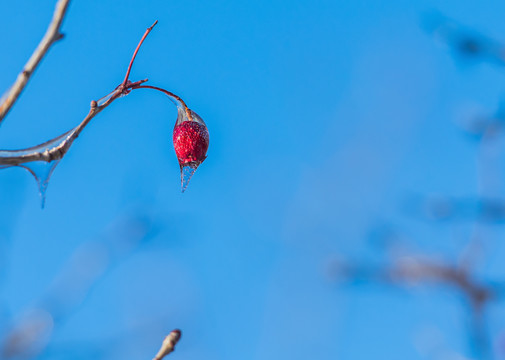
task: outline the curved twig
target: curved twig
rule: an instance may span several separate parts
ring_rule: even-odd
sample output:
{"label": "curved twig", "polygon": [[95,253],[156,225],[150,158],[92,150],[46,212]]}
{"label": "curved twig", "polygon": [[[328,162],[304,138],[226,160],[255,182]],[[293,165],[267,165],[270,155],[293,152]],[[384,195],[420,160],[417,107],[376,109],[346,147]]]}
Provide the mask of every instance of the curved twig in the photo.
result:
{"label": "curved twig", "polygon": [[156,20],[146,31],[140,41],[135,50],[128,67],[124,80],[122,84],[124,86],[126,86],[127,82],[128,82],[130,73],[133,63],[140,48],[142,44],[147,36],[158,22],[158,20]]}
{"label": "curved twig", "polygon": [[46,54],[51,46],[57,41],[63,38],[63,36],[60,31],[63,19],[66,13],[70,0],[59,0],[56,5],[52,20],[43,38],[28,61],[10,89],[6,92],[2,98],[0,106],[0,124],[19,97],[25,86],[42,59]]}
{"label": "curved twig", "polygon": [[34,161],[42,161],[49,162],[61,159],[69,149],[73,142],[94,117],[121,96],[126,95],[134,88],[136,88],[147,81],[147,79],[134,82],[129,81],[129,75],[136,56],[139,49],[146,37],[157,23],[157,20],[152,26],[147,29],[136,48],[127,70],[125,80],[112,92],[98,101],[93,100],[89,111],[86,117],[82,120],[80,124],[71,130],[59,136],[37,146],[19,150],[0,150],[0,168],[15,166]]}

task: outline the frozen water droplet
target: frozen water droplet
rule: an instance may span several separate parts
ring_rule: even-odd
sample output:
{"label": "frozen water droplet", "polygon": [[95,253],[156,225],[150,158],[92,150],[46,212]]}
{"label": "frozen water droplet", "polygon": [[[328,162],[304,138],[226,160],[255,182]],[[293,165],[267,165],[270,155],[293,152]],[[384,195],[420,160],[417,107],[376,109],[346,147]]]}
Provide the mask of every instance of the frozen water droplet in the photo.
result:
{"label": "frozen water droplet", "polygon": [[20,165],[19,166],[24,168],[30,172],[33,176],[37,182],[39,190],[39,194],[41,198],[41,208],[43,209],[45,205],[46,193],[50,178],[55,168],[61,160],[56,161],[48,162],[38,161],[26,164]]}
{"label": "frozen water droplet", "polygon": [[199,163],[195,162],[191,162],[193,163],[188,163],[183,166],[181,166],[181,184],[182,192],[184,193],[189,184],[189,182],[199,165]]}

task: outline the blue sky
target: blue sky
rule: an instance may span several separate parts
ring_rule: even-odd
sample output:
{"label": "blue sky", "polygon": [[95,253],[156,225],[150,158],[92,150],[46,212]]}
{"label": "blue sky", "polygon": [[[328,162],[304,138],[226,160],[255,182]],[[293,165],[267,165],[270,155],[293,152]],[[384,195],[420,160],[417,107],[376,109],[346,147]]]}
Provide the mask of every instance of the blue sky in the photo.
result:
{"label": "blue sky", "polygon": [[[479,188],[476,143],[464,135],[457,123],[470,114],[493,114],[503,97],[503,69],[485,63],[474,66],[454,59],[447,48],[422,31],[423,18],[436,11],[497,39],[504,39],[503,4],[453,1],[254,1],[72,1],[62,29],[66,38],[51,49],[20,99],[0,128],[0,149],[26,148],[58,135],[77,125],[88,111],[90,102],[107,94],[121,82],[133,50],[148,25],[160,20],[140,50],[130,79],[150,78],[149,84],[177,93],[206,121],[211,136],[208,158],[195,174],[185,194],[180,193],[179,169],[171,141],[176,109],[162,94],[140,89],[119,100],[94,119],[55,170],[48,189],[46,207],[41,211],[35,182],[25,170],[11,169],[0,171],[1,300],[3,312],[15,320],[54,291],[54,279],[67,272],[69,258],[90,246],[98,246],[82,267],[101,276],[55,327],[50,345],[39,358],[152,358],[165,334],[178,326],[184,333],[173,359],[370,359],[437,359],[420,351],[415,342],[425,335],[451,350],[468,355],[465,309],[456,295],[427,288],[411,292],[378,286],[340,286],[327,275],[327,264],[336,257],[377,260],[382,256],[369,248],[369,234],[387,224],[405,234],[413,248],[454,260],[468,240],[471,224],[442,225],[421,220],[405,213],[405,201],[419,195],[476,196]],[[19,0],[0,4],[1,24],[0,90],[7,89],[43,35],[53,12],[54,1]],[[148,219],[149,237],[132,250],[118,250],[109,241],[122,238],[113,227],[128,217]],[[497,251],[488,255],[483,275],[503,276],[503,246],[493,243]],[[502,195],[504,186],[496,180],[488,195]],[[494,159],[499,175],[503,170],[498,152]],[[488,232],[497,239],[501,229],[492,226]],[[500,333],[500,325],[493,323],[493,332]]]}

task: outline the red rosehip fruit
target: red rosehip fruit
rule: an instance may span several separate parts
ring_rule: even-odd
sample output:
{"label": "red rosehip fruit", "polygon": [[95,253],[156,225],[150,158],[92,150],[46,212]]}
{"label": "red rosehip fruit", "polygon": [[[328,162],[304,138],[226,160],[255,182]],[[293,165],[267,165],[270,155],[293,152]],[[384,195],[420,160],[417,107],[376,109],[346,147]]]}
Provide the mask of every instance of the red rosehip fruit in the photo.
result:
{"label": "red rosehip fruit", "polygon": [[[173,141],[174,147],[179,163],[181,171],[181,181],[182,193],[186,189],[192,176],[198,167],[205,159],[209,144],[209,133],[204,121],[194,112],[188,109],[188,114],[182,107],[179,112],[179,115],[173,131]],[[191,114],[191,119],[188,118]]]}
{"label": "red rosehip fruit", "polygon": [[185,121],[174,127],[173,136],[173,141],[176,154],[181,167],[190,163],[197,163],[198,165],[205,160],[207,151],[209,144],[209,134],[206,126],[194,121]]}

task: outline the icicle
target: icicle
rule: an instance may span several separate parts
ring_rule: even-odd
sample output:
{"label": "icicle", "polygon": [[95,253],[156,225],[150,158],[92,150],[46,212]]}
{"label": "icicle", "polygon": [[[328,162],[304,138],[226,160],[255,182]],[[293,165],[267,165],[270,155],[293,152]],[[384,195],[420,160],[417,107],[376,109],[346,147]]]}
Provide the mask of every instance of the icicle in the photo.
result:
{"label": "icicle", "polygon": [[181,167],[181,185],[182,193],[184,193],[189,184],[189,182],[198,167],[199,164],[195,163],[189,163]]}
{"label": "icicle", "polygon": [[41,200],[41,208],[43,209],[45,205],[46,195],[47,188],[52,174],[56,166],[59,164],[60,160],[49,162],[37,161],[21,165],[18,166],[24,168],[31,173],[37,182],[39,193]]}
{"label": "icicle", "polygon": [[49,154],[59,148],[63,148],[69,141],[73,141],[73,135],[77,128],[75,128],[45,143],[30,148],[19,150],[0,150],[0,165],[0,169],[3,169],[13,167],[22,167],[31,173],[37,182],[38,187],[41,200],[41,206],[43,209],[45,205],[46,193],[50,178],[55,168],[61,159],[61,157],[51,161],[34,161],[26,160],[35,154]]}

